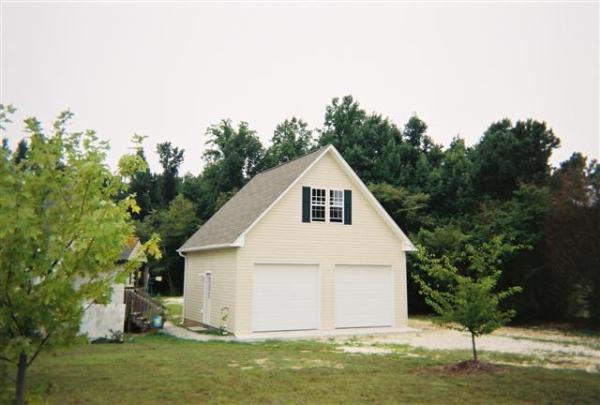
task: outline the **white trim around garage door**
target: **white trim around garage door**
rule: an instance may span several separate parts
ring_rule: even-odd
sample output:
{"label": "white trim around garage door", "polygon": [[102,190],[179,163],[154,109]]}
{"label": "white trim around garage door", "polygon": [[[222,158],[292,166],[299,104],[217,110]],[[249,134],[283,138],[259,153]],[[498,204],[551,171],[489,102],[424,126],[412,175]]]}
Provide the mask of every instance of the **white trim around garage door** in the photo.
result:
{"label": "white trim around garage door", "polygon": [[321,273],[320,266],[316,264],[264,263],[258,263],[254,265],[252,280],[252,332],[259,332],[295,330],[307,330],[320,329],[321,317]]}
{"label": "white trim around garage door", "polygon": [[394,327],[396,311],[395,280],[393,266],[385,265],[336,265],[334,271],[334,322],[335,328],[378,327]]}

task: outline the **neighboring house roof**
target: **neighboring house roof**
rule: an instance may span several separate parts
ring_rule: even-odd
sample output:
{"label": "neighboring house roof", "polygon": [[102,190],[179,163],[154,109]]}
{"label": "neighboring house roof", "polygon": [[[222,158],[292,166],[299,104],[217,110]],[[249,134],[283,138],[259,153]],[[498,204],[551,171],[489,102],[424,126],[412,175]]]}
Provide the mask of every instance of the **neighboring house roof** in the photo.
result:
{"label": "neighboring house roof", "polygon": [[135,237],[131,237],[126,243],[121,254],[120,261],[127,261],[131,259],[132,258],[134,254],[141,245],[139,239]]}
{"label": "neighboring house roof", "polygon": [[254,177],[239,191],[177,250],[182,253],[194,251],[228,247],[238,247],[243,246],[245,234],[279,201],[322,156],[329,152],[341,165],[344,170],[355,182],[359,188],[396,234],[403,240],[404,250],[415,250],[414,246],[342,157],[333,145],[328,145],[302,157],[261,172]]}

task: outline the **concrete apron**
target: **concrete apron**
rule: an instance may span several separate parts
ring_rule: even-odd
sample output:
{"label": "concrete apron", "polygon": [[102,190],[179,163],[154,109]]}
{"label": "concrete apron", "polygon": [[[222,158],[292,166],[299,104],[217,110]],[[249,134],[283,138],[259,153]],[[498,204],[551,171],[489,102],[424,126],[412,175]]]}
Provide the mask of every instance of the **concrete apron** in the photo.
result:
{"label": "concrete apron", "polygon": [[255,342],[269,340],[292,340],[315,339],[323,339],[337,337],[344,337],[393,334],[413,332],[417,329],[406,327],[402,328],[382,327],[377,328],[347,328],[331,330],[310,330],[288,331],[262,332],[256,332],[249,334],[236,335],[237,341],[248,342]]}
{"label": "concrete apron", "polygon": [[323,339],[339,337],[344,337],[393,334],[413,332],[418,330],[408,327],[398,328],[385,327],[371,328],[347,328],[331,330],[311,330],[289,331],[265,332],[257,332],[249,334],[244,334],[232,336],[220,336],[201,334],[173,324],[166,321],[163,331],[175,337],[183,339],[201,341],[227,341],[250,342],[259,342],[269,340],[288,340]]}

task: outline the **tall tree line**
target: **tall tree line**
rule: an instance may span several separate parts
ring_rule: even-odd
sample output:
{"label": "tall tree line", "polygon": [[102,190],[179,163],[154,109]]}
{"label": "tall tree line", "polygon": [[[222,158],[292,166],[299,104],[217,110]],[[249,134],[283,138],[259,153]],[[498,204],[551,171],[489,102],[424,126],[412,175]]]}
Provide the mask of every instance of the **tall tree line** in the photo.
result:
{"label": "tall tree line", "polygon": [[[141,211],[138,215],[138,232],[144,238],[156,230],[162,235],[164,258],[153,264],[153,272],[165,274],[162,292],[178,293],[182,291],[183,260],[174,250],[258,172],[294,159],[324,145],[333,144],[377,197],[397,223],[417,242],[433,253],[454,256],[459,261],[466,245],[481,245],[497,237],[513,247],[502,262],[503,276],[499,287],[517,285],[523,287],[523,293],[510,298],[521,320],[563,320],[582,319],[600,325],[600,165],[577,153],[554,169],[550,164],[551,153],[560,145],[560,140],[544,122],[529,120],[513,122],[507,119],[492,123],[475,145],[469,147],[461,137],[455,137],[447,148],[437,143],[427,134],[427,125],[416,115],[400,126],[379,114],[366,112],[352,96],[334,99],[326,108],[322,128],[312,129],[301,119],[293,117],[278,124],[267,147],[245,121],[235,125],[229,119],[207,128],[203,171],[197,176],[178,173],[185,152],[167,142],[156,146],[162,169],[161,173],[140,172],[132,180],[131,188],[136,191]],[[409,285],[409,310],[416,312],[428,310],[414,285]],[[409,255],[409,272],[419,271],[413,262],[415,258]]]}

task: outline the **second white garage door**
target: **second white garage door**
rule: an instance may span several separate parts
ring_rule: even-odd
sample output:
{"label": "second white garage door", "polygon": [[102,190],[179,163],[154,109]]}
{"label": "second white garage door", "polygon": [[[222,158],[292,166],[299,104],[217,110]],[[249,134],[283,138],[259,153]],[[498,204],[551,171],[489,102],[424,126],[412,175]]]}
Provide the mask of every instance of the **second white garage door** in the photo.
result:
{"label": "second white garage door", "polygon": [[390,266],[336,266],[335,271],[335,328],[393,326],[393,278]]}
{"label": "second white garage door", "polygon": [[318,329],[319,315],[318,265],[266,264],[256,264],[253,276],[253,307],[252,328],[254,332],[267,331]]}

